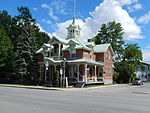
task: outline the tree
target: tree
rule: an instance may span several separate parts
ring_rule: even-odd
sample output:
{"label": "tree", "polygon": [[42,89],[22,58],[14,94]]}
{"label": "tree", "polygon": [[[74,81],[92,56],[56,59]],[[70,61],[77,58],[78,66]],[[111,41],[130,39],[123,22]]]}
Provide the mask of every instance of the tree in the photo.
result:
{"label": "tree", "polygon": [[142,60],[142,53],[138,45],[136,44],[126,44],[125,46],[125,42],[123,40],[123,28],[122,28],[120,23],[116,23],[115,21],[104,24],[103,24],[97,36],[93,39],[97,45],[98,44],[111,43],[111,45],[114,51],[116,56],[115,57],[115,69],[114,78],[115,82],[120,83],[127,83],[131,81],[135,76],[136,65]]}
{"label": "tree", "polygon": [[37,49],[38,48],[42,48],[40,47],[44,44],[42,43],[47,43],[50,39],[50,38],[45,32],[41,32],[39,31],[40,32],[35,32],[36,34]]}
{"label": "tree", "polygon": [[[8,64],[10,63],[8,60],[10,57],[13,47],[10,39],[6,33],[3,29],[0,29],[0,79],[2,79],[6,78],[7,79],[6,75],[7,75],[8,72],[7,71],[9,71],[9,69],[10,69]],[[7,70],[6,72],[6,68]]]}
{"label": "tree", "polygon": [[126,44],[125,47],[124,51],[123,55],[124,53],[123,57],[123,61],[127,61],[128,63],[132,63],[136,64],[140,63],[141,60],[142,62],[142,51],[141,51],[139,46],[137,45],[139,44]]}
{"label": "tree", "polygon": [[142,51],[138,48],[141,48],[136,44],[126,44],[124,50],[123,54],[123,58],[121,62],[119,62],[115,63],[115,71],[119,73],[119,75],[117,79],[116,80],[117,83],[128,83],[132,81],[133,79],[134,77],[135,79],[135,73],[137,64],[141,63],[139,62],[142,61]]}
{"label": "tree", "polygon": [[102,25],[99,31],[98,30],[98,35],[93,39],[96,44],[101,44],[110,43],[116,55],[116,60],[120,60],[121,58],[121,54],[123,51],[123,46],[125,42],[123,40],[123,28],[122,28],[120,23],[116,23],[114,20],[113,22],[109,22],[106,24],[102,24]]}
{"label": "tree", "polygon": [[4,10],[5,11],[0,11],[0,28],[5,30],[7,34],[8,31],[10,31],[12,22],[12,18],[8,13],[8,12]]}
{"label": "tree", "polygon": [[[36,60],[35,53],[38,47],[39,49],[43,43],[47,43],[49,39],[49,37],[46,33],[42,32],[39,31],[39,27],[37,25],[36,20],[32,18],[32,15],[27,7],[19,7],[17,9],[19,13],[17,16],[13,17],[10,16],[7,11],[0,11],[0,37],[3,32],[4,35],[0,39],[5,39],[6,37],[6,41],[0,40],[0,46],[2,50],[1,49],[2,56],[0,53],[0,75],[3,75],[3,78],[10,79],[8,80],[13,81],[13,80],[9,80],[13,78],[14,80],[19,79],[26,79],[30,80],[34,78],[34,73],[36,70],[38,65]],[[9,45],[7,40],[8,38],[11,43],[11,49],[7,52],[8,47],[9,49]],[[7,47],[3,46],[4,43],[5,45],[6,43]],[[3,53],[5,52],[8,54],[7,55]]]}
{"label": "tree", "polygon": [[125,61],[123,61],[121,62],[115,63],[115,72],[119,73],[119,74],[116,79],[116,82],[119,83],[128,83],[132,81],[135,76],[135,72],[134,74],[136,68],[135,64],[129,63]]}
{"label": "tree", "polygon": [[35,36],[34,31],[31,26],[25,25],[27,26],[22,26],[22,30],[20,35],[18,36],[16,50],[15,58],[16,70],[16,75],[18,75],[20,79],[21,76],[21,79],[31,80],[33,75],[34,69],[34,62],[35,52],[37,49],[36,50]]}
{"label": "tree", "polygon": [[15,18],[17,22],[16,28],[20,31],[16,36],[17,36],[15,41],[14,42],[15,48],[15,52],[14,63],[16,68],[14,73],[18,79],[27,81],[31,82],[29,81],[33,80],[34,75],[35,57],[35,53],[37,49],[37,45],[36,41],[35,32],[37,31],[38,27],[36,27],[35,23],[35,19],[32,19],[32,17],[28,9],[29,8],[23,7],[19,8],[18,9],[18,10],[20,14],[17,16]]}

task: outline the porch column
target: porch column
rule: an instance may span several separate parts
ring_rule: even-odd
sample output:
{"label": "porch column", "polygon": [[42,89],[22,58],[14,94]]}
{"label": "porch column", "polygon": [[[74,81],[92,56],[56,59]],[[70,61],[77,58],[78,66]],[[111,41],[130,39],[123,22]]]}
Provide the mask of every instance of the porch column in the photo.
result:
{"label": "porch column", "polygon": [[60,59],[61,49],[61,44],[59,44],[59,54],[58,55]]}
{"label": "porch column", "polygon": [[77,64],[77,80],[79,83],[79,64]]}
{"label": "porch column", "polygon": [[85,78],[84,80],[87,84],[87,64],[83,65],[85,66]]}
{"label": "porch column", "polygon": [[95,64],[95,81],[97,81],[96,69],[97,67]]}
{"label": "porch column", "polygon": [[56,72],[56,69],[57,65],[54,65],[54,68]]}

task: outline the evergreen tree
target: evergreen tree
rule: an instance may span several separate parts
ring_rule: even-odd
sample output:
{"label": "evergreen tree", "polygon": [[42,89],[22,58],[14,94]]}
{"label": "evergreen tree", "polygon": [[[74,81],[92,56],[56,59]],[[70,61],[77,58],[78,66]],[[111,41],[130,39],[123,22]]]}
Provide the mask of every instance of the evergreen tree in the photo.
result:
{"label": "evergreen tree", "polygon": [[16,28],[20,31],[14,43],[15,45],[15,52],[14,63],[16,68],[15,70],[15,74],[19,79],[24,80],[30,81],[33,80],[34,69],[35,59],[35,53],[37,49],[37,45],[35,35],[35,33],[38,29],[37,25],[36,27],[35,19],[32,19],[32,17],[28,8],[24,7],[20,7],[22,8],[18,8],[18,10],[20,14],[17,16],[15,18],[17,22]]}
{"label": "evergreen tree", "polygon": [[7,76],[8,74],[8,72],[10,68],[9,66],[11,66],[8,64],[12,63],[7,59],[10,59],[10,56],[12,52],[13,47],[11,41],[6,32],[2,29],[0,29],[0,80],[5,80],[3,79],[7,80],[11,78]]}
{"label": "evergreen tree", "polygon": [[37,47],[38,49],[42,47],[41,46],[44,44],[42,43],[48,43],[48,42],[50,39],[50,37],[48,36],[49,35],[44,32],[37,31],[39,32],[34,32],[36,33],[36,37]]}
{"label": "evergreen tree", "polygon": [[[42,32],[39,31],[39,28],[36,23],[36,20],[32,18],[32,15],[27,7],[19,7],[18,10],[19,14],[17,16],[13,17],[10,16],[7,11],[0,11],[0,58],[0,75],[2,76],[3,74],[3,77],[1,77],[0,78],[3,78],[3,80],[6,84],[5,80],[8,81],[12,81],[17,79],[22,80],[32,80],[34,76],[35,67],[37,67],[37,60],[35,56],[35,54],[36,50],[40,48],[43,43],[47,43],[49,39],[49,37],[46,33]],[[5,39],[6,41],[2,40]],[[4,46],[8,45],[7,46],[7,47]]]}
{"label": "evergreen tree", "polygon": [[12,23],[12,18],[8,13],[7,11],[3,10],[4,11],[0,11],[0,28],[5,30],[7,34],[9,31],[10,31]]}
{"label": "evergreen tree", "polygon": [[15,60],[16,68],[16,73],[15,73],[18,77],[19,78],[27,80],[29,80],[29,81],[33,79],[34,65],[35,53],[37,49],[36,47],[35,36],[34,31],[31,26],[27,25],[23,25],[25,26],[22,26],[21,34],[18,36],[16,48]]}

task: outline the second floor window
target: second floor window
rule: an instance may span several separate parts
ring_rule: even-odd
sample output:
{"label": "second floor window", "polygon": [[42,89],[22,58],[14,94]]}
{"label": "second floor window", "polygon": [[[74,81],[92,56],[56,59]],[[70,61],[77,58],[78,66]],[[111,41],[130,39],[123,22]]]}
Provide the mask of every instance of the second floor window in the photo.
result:
{"label": "second floor window", "polygon": [[44,54],[45,57],[49,57],[49,52],[47,52],[45,53]]}
{"label": "second floor window", "polygon": [[77,50],[73,49],[71,51],[71,58],[76,58],[76,51]]}
{"label": "second floor window", "polygon": [[106,61],[110,61],[110,53],[108,51],[106,54]]}

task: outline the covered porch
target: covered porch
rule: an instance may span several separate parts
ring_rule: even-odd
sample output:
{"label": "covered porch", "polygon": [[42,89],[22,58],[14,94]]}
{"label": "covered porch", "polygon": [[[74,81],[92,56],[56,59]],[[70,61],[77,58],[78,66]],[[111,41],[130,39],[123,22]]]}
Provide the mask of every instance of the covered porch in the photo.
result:
{"label": "covered porch", "polygon": [[87,63],[78,63],[76,64],[72,63],[68,63],[68,67],[67,71],[69,71],[66,73],[70,74],[68,76],[68,80],[69,84],[75,84],[81,82],[81,83],[84,82],[86,84],[99,83],[103,83],[103,75],[102,77],[103,70],[103,66],[101,65],[95,65]]}
{"label": "covered porch", "polygon": [[[103,83],[103,63],[97,62],[93,60],[85,59],[67,59],[66,61],[65,68],[63,72],[64,75],[62,76],[65,78],[67,78],[68,84],[69,85],[74,85],[81,82],[82,83],[88,84],[95,83]],[[49,78],[44,80],[46,81],[47,80],[52,81],[55,76],[56,76],[54,72],[57,70],[59,74],[59,79],[60,79],[62,75],[61,72],[62,71],[61,64],[63,60],[55,60],[52,58],[48,58],[44,60],[48,63],[46,64],[45,62],[45,68],[46,66],[48,70],[45,70],[47,75],[44,75],[46,79],[47,77]],[[64,72],[65,70],[65,74]]]}

